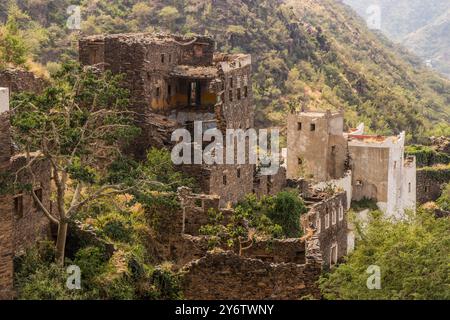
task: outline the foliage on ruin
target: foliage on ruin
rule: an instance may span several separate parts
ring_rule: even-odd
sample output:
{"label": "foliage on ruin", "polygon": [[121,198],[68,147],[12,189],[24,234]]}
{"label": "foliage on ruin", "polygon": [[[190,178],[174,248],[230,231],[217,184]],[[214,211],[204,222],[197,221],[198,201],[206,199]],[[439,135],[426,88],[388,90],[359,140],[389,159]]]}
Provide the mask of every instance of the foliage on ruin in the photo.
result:
{"label": "foliage on ruin", "polygon": [[427,179],[432,180],[438,181],[442,183],[444,183],[450,180],[450,163],[446,165],[436,165],[429,167],[418,168],[418,172],[426,177]]}
{"label": "foliage on ruin", "polygon": [[444,188],[441,195],[437,200],[436,202],[437,204],[442,210],[450,212],[450,183],[448,183]]}
{"label": "foliage on ruin", "polygon": [[232,215],[228,219],[226,224],[223,213],[215,210],[208,211],[210,223],[200,228],[200,233],[211,237],[210,242],[210,247],[221,246],[226,246],[233,248],[241,243],[249,242],[253,239],[259,238],[264,240],[287,238],[291,237],[296,238],[301,237],[302,233],[300,222],[300,216],[307,211],[303,202],[295,192],[283,191],[274,196],[266,196],[259,200],[254,194],[250,194],[234,208]]}
{"label": "foliage on ruin", "polygon": [[450,163],[450,155],[442,152],[436,151],[434,147],[429,146],[419,145],[411,145],[405,147],[405,154],[409,156],[416,156],[416,162],[418,167],[424,167],[431,166],[435,164],[446,164]]}
{"label": "foliage on ruin", "polygon": [[358,200],[359,201],[353,200],[351,203],[351,208],[355,211],[357,212],[368,209],[372,211],[374,211],[378,210],[378,207],[376,201],[372,199],[366,198],[362,198],[364,199]]}
{"label": "foliage on ruin", "polygon": [[[418,299],[439,299],[448,300],[450,296],[448,264],[450,241],[450,219],[435,218],[431,212],[420,211],[416,214],[410,213],[409,219],[402,221],[391,221],[383,219],[381,215],[376,215],[366,228],[362,229],[363,234],[359,236],[360,240],[356,244],[356,249],[345,261],[329,273],[322,276],[320,283],[321,290],[326,299],[385,299],[389,300]],[[381,273],[381,288],[377,290],[369,290],[366,283],[371,275],[366,272],[369,266],[379,266]]]}

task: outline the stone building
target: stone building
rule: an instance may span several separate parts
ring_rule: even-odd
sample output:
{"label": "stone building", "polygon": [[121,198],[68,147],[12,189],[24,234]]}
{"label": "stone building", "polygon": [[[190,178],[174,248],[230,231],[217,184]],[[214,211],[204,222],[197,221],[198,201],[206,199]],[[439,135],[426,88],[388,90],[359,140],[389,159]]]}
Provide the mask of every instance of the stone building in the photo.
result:
{"label": "stone building", "polygon": [[[85,65],[94,65],[103,70],[110,70],[116,74],[125,74],[124,85],[131,93],[131,110],[137,113],[136,121],[143,130],[143,137],[135,142],[133,153],[139,158],[143,158],[147,149],[152,146],[149,140],[149,119],[153,119],[157,114],[177,123],[192,133],[194,122],[202,122],[203,130],[214,128],[220,129],[224,133],[226,129],[248,129],[254,127],[254,111],[251,76],[251,56],[244,54],[228,54],[214,53],[215,43],[212,38],[204,36],[196,36],[188,38],[171,35],[147,34],[121,34],[85,37],[79,41],[80,62]],[[183,165],[182,169],[197,179],[204,193],[219,194],[222,206],[229,202],[234,203],[253,190],[254,165],[246,164],[237,165]],[[166,130],[167,138],[170,141],[170,130]]]}
{"label": "stone building", "polygon": [[50,203],[50,167],[48,162],[38,159],[33,165],[33,171],[37,173],[33,180],[25,170],[20,170],[25,164],[25,155],[15,152],[11,139],[9,105],[9,88],[0,88],[0,145],[1,149],[0,160],[0,298],[11,298],[13,294],[13,257],[35,244],[38,239],[44,239],[50,236],[50,222],[40,210],[29,193],[23,190],[13,190],[10,183],[12,179],[16,179],[19,185],[31,185],[42,202],[48,207]]}
{"label": "stone building", "polygon": [[315,182],[320,182],[343,177],[346,170],[345,166],[347,155],[347,142],[343,135],[344,129],[343,116],[343,112],[335,112],[327,111],[325,112],[308,112],[292,113],[288,115],[287,124],[288,145],[287,172],[287,178],[296,178],[300,176],[306,177]]}
{"label": "stone building", "polygon": [[[388,137],[365,135],[363,124],[345,134],[343,112],[308,112],[293,113],[288,116],[288,123],[287,174],[289,178],[303,177],[312,181],[318,186],[324,186],[331,184],[346,191],[349,199],[356,201],[364,199],[371,199],[376,201],[380,209],[390,216],[401,218],[405,209],[415,209],[416,203],[416,165],[414,157],[404,158],[405,133],[395,136]],[[352,183],[348,183],[350,177]]]}
{"label": "stone building", "polygon": [[410,209],[415,210],[416,198],[416,167],[414,158],[410,157],[405,160],[404,153],[405,134],[404,132],[397,136],[385,137],[351,133],[348,134],[348,142],[352,174],[353,196],[353,200],[371,199],[376,200],[379,208],[389,216],[397,218],[401,218],[405,209]]}

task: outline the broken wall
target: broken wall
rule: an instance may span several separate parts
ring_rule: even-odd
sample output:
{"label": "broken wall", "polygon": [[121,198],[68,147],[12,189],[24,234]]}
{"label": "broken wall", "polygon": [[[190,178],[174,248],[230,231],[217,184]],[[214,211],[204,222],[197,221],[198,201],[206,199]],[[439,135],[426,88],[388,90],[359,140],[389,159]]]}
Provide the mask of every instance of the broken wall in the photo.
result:
{"label": "broken wall", "polygon": [[26,92],[38,93],[42,92],[47,84],[47,81],[34,75],[34,73],[25,70],[19,69],[7,69],[0,72],[0,87],[4,87],[8,88],[11,94],[15,93]]}
{"label": "broken wall", "polygon": [[321,272],[321,268],[318,264],[271,263],[260,260],[241,257],[232,252],[208,252],[206,256],[187,265],[183,270],[183,290],[185,298],[191,300],[265,300],[269,299],[276,300],[288,299],[293,300],[308,296],[319,298],[320,294],[316,284]]}

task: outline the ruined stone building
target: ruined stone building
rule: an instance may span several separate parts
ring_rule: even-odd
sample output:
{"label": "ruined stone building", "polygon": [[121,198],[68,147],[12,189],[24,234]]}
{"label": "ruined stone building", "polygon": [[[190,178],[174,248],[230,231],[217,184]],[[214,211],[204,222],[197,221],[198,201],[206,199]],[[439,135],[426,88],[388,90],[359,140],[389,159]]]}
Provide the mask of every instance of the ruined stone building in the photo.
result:
{"label": "ruined stone building", "polygon": [[[102,69],[125,75],[124,84],[131,92],[131,109],[137,113],[136,121],[143,130],[143,137],[136,142],[134,153],[138,158],[142,158],[148,148],[152,146],[151,139],[155,119],[166,118],[158,123],[171,123],[171,128],[167,130],[168,126],[161,125],[158,131],[164,131],[170,141],[171,129],[178,127],[186,128],[192,132],[194,121],[202,121],[204,130],[217,127],[224,133],[226,129],[241,129],[245,130],[254,126],[254,109],[252,89],[251,56],[244,54],[228,54],[214,53],[215,43],[211,37],[197,36],[189,38],[169,35],[145,34],[121,34],[117,35],[93,36],[84,38],[79,41],[81,63],[85,65],[94,65]],[[237,165],[193,165],[185,164],[181,168],[191,176],[196,177],[204,193],[220,195],[222,206],[229,202],[234,203],[253,190],[254,165],[247,164]]]}
{"label": "ruined stone building", "polygon": [[[0,88],[0,174],[1,178],[0,183],[0,298],[10,298],[13,294],[13,257],[35,244],[38,239],[44,239],[50,236],[50,223],[35,203],[31,195],[23,190],[12,190],[8,182],[12,179],[17,179],[18,185],[29,185],[33,181],[26,171],[19,171],[25,164],[25,155],[18,153],[14,150],[11,135],[11,130],[9,106],[9,88]],[[35,178],[34,184],[31,185],[42,202],[48,207],[50,202],[50,167],[48,162],[42,161],[36,161],[33,165],[33,171],[38,173]]]}
{"label": "ruined stone building", "polygon": [[345,192],[313,194],[304,197],[309,211],[301,217],[305,235],[301,238],[283,239],[254,239],[250,245],[241,251],[238,244],[230,248],[225,244],[220,248],[210,251],[210,237],[200,235],[199,231],[202,226],[211,223],[209,212],[213,210],[221,212],[224,218],[221,224],[228,225],[234,209],[220,208],[219,197],[214,195],[194,194],[190,188],[179,188],[178,195],[181,204],[180,208],[168,214],[156,209],[153,213],[160,226],[156,228],[155,253],[162,261],[172,261],[174,267],[182,272],[184,297],[188,299],[299,299],[303,296],[321,297],[317,284],[321,273],[337,263],[347,254],[347,216]]}
{"label": "ruined stone building", "polygon": [[405,133],[390,137],[364,135],[364,125],[360,125],[357,129],[353,129],[348,133],[344,133],[344,122],[343,113],[339,112],[321,111],[292,113],[288,117],[287,173],[289,178],[304,177],[323,187],[330,183],[341,188],[346,191],[349,199],[356,201],[367,199],[375,200],[380,209],[388,216],[401,217],[405,209],[415,209],[416,203],[416,168],[414,157],[404,158]]}

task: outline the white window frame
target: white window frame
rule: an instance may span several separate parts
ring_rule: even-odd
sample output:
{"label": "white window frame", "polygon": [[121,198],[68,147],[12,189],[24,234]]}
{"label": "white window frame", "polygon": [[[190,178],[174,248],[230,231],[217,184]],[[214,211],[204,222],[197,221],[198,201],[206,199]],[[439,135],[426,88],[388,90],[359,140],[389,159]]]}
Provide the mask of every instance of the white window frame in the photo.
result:
{"label": "white window frame", "polygon": [[325,229],[328,229],[330,226],[330,214],[328,213],[326,213],[325,218]]}
{"label": "white window frame", "polygon": [[[331,245],[330,250],[330,266],[333,266],[337,264],[338,258],[338,245],[339,244],[335,243]],[[333,250],[335,247],[335,254],[333,258]],[[333,261],[334,259],[334,263]]]}
{"label": "white window frame", "polygon": [[339,221],[342,221],[344,217],[344,209],[342,203],[340,203],[339,210]]}
{"label": "white window frame", "polygon": [[336,225],[337,219],[336,217],[337,213],[336,215],[336,211],[334,208],[332,211],[332,225]]}

